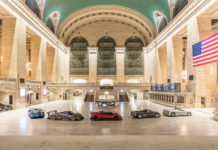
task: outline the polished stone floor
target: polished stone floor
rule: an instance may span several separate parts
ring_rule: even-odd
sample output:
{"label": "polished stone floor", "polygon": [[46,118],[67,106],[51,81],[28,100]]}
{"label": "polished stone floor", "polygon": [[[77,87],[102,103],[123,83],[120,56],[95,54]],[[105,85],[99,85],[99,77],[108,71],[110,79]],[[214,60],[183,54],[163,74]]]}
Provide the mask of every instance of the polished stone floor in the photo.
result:
{"label": "polished stone floor", "polygon": [[130,114],[131,110],[139,110],[145,108],[149,108],[158,111],[162,113],[163,108],[167,108],[166,107],[147,101],[136,101],[132,100],[128,103],[120,103],[120,106],[114,109],[106,109],[118,112],[125,118],[121,121],[92,121],[89,119],[90,115],[90,111],[95,111],[100,109],[96,107],[91,103],[85,103],[82,99],[78,98],[70,101],[56,101],[36,106],[42,108],[47,112],[55,109],[59,111],[65,111],[70,110],[84,114],[85,120],[77,122],[78,121],[58,121],[46,120],[47,116],[43,119],[29,119],[27,112],[28,109],[23,109],[0,113],[0,135],[35,135],[33,136],[42,135],[52,135],[57,136],[64,135],[167,135],[190,136],[218,136],[218,123],[212,119],[213,115],[192,110],[193,116],[191,117],[176,117],[174,118],[162,116],[161,118],[145,119],[131,119]]}

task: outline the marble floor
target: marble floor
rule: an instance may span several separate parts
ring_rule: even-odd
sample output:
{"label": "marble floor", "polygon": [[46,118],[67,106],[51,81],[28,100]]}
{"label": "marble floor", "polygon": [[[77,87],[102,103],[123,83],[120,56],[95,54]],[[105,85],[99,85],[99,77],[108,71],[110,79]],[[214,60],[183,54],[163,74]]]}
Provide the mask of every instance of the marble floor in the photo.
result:
{"label": "marble floor", "polygon": [[85,103],[82,99],[78,98],[74,100],[64,101],[56,101],[45,104],[38,105],[34,107],[43,108],[46,112],[53,110],[63,111],[72,110],[72,111],[82,113],[85,118],[83,121],[57,121],[47,120],[47,116],[43,119],[29,119],[27,112],[28,108],[24,109],[15,110],[7,112],[0,113],[0,136],[18,135],[25,136],[51,135],[56,136],[81,135],[149,135],[166,135],[189,136],[218,136],[218,122],[212,120],[213,114],[200,112],[198,111],[192,110],[192,117],[174,117],[176,118],[161,116],[161,118],[145,119],[131,119],[130,114],[131,110],[136,110],[140,109],[147,108],[158,111],[162,113],[163,108],[167,108],[158,104],[153,103],[149,101],[136,101],[132,100],[128,103],[121,103],[117,108],[111,109],[106,109],[118,112],[123,116],[123,121],[98,121],[98,122],[90,120],[90,112],[93,111],[99,110],[99,108],[95,107],[93,103]]}

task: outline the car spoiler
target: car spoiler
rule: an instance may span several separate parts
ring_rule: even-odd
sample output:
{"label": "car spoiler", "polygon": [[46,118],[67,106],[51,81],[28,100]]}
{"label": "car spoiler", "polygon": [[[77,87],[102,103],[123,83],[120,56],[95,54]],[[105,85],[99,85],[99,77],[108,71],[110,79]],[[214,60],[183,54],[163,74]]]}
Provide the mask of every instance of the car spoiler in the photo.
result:
{"label": "car spoiler", "polygon": [[57,110],[55,110],[47,112],[49,116],[51,113],[57,113]]}
{"label": "car spoiler", "polygon": [[100,113],[98,112],[94,112],[92,111],[89,113],[93,114]]}

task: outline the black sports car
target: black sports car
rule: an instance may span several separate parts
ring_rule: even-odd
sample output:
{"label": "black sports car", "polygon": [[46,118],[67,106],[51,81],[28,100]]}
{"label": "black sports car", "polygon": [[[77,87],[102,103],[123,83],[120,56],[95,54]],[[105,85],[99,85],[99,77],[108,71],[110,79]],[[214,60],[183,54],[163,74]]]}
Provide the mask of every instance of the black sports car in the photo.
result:
{"label": "black sports car", "polygon": [[134,118],[140,118],[138,119],[145,118],[160,118],[161,116],[162,115],[158,112],[153,111],[149,109],[143,109],[145,110],[137,111],[133,111],[131,112],[131,116]]}
{"label": "black sports car", "polygon": [[63,120],[78,121],[82,120],[85,118],[79,113],[74,113],[70,111],[58,112],[56,111],[58,110],[54,110],[54,111],[47,112],[48,114],[48,119],[55,120]]}

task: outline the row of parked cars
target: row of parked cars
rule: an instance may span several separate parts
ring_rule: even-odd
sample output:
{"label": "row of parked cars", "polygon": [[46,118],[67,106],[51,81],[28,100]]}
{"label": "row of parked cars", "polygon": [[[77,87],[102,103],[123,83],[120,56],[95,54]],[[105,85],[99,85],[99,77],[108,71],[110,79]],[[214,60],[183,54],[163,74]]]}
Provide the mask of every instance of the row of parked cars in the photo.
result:
{"label": "row of parked cars", "polygon": [[12,110],[13,109],[11,105],[7,105],[0,103],[0,112],[5,111]]}
{"label": "row of parked cars", "polygon": [[[56,110],[51,111],[47,112],[48,116],[47,120],[48,119],[53,120],[62,120],[79,121],[84,119],[84,117],[79,113],[75,113],[71,111],[56,112],[58,111]],[[113,112],[108,112],[100,111],[98,112],[91,112],[91,117],[90,119],[95,121],[104,120],[122,120],[122,116],[120,114]],[[138,119],[147,118],[160,118],[161,116],[161,114],[159,112],[150,110],[151,109],[145,109],[143,110],[137,111],[133,111],[131,112],[131,116],[134,118],[140,118]],[[181,116],[190,116],[192,115],[190,111],[185,110],[183,109],[178,108],[174,109],[164,109],[163,111],[163,115],[166,116],[172,117]],[[35,108],[31,108],[28,110],[28,114],[31,119],[38,118],[44,118],[45,116],[45,112],[41,109]]]}

